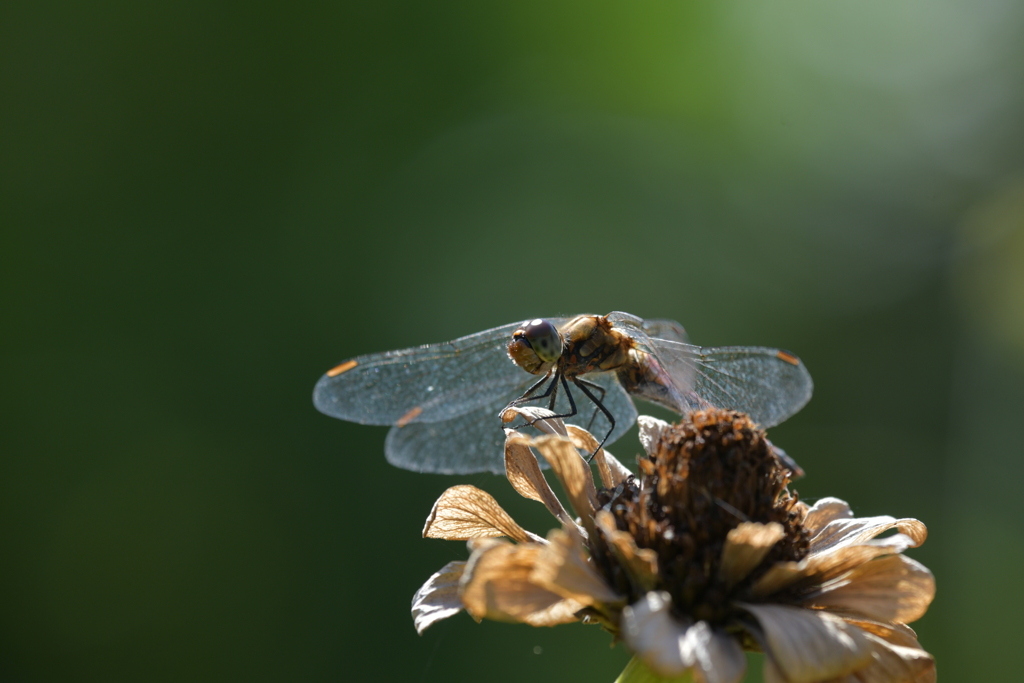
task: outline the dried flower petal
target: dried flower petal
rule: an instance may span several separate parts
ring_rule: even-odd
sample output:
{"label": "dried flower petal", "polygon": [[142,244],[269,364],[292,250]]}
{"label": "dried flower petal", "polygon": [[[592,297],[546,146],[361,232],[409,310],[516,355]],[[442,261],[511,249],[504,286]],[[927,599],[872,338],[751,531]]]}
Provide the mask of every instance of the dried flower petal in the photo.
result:
{"label": "dried flower petal", "polygon": [[666,677],[677,677],[690,670],[695,680],[702,683],[738,683],[745,673],[746,661],[742,649],[733,637],[714,628],[704,620],[693,623],[686,620],[681,621],[671,615],[671,600],[666,592],[650,592],[635,604],[623,611],[624,635],[631,648],[654,672]]}
{"label": "dried flower petal", "polygon": [[538,585],[587,606],[622,602],[622,598],[609,588],[601,577],[587,561],[582,552],[582,540],[574,527],[567,527],[566,531],[555,529],[548,534],[548,543],[539,554],[530,579]]}
{"label": "dried flower petal", "polygon": [[925,613],[935,594],[935,582],[932,573],[920,563],[902,555],[888,555],[868,562],[852,570],[840,580],[830,584],[820,593],[802,602],[806,607],[849,610],[880,621],[907,623],[915,621]]}
{"label": "dried flower petal", "polygon": [[754,615],[763,630],[766,652],[781,676],[779,680],[788,683],[817,683],[850,673],[864,667],[871,661],[873,648],[867,634],[837,617],[826,612],[779,605],[755,605],[743,603],[742,607]]}
{"label": "dried flower petal", "polygon": [[915,547],[919,544],[915,539],[904,534],[899,533],[891,536],[863,541],[858,545],[849,544],[835,545],[824,551],[813,551],[806,560],[812,577],[816,580],[823,582],[839,577],[843,573],[870,560],[884,555],[901,553],[910,548]]}
{"label": "dried flower petal", "polygon": [[564,599],[543,610],[529,614],[523,618],[523,623],[536,627],[550,627],[580,621],[579,613],[585,606],[571,599]]}
{"label": "dried flower petal", "polygon": [[864,518],[836,519],[832,520],[810,539],[811,552],[821,552],[827,549],[860,544],[891,529],[896,528],[914,541],[910,547],[917,547],[927,538],[927,530],[922,523],[914,519],[897,519],[890,516],[877,516]]}
{"label": "dried flower petal", "polygon": [[505,456],[505,463],[507,478],[514,489],[524,497],[543,503],[554,516],[564,524],[571,523],[571,518],[554,493],[543,474],[536,457],[529,446],[530,439],[524,435],[511,429],[506,429]]}
{"label": "dried flower petal", "polygon": [[873,559],[884,555],[897,554],[917,545],[916,540],[903,534],[897,534],[885,538],[869,540],[858,545],[839,544],[820,552],[814,552],[800,562],[781,562],[774,565],[756,581],[751,590],[751,595],[759,598],[768,596],[797,584],[820,584],[839,577],[844,573]]}
{"label": "dried flower petal", "polygon": [[512,406],[503,411],[501,418],[504,423],[512,422],[516,416],[522,417],[526,422],[545,434],[561,436],[567,436],[566,426],[561,418],[551,419],[556,413],[548,409],[530,406]]}
{"label": "dried flower petal", "polygon": [[596,455],[594,459],[598,467],[599,475],[605,488],[614,488],[628,480],[634,474],[608,451],[602,448]]}
{"label": "dried flower petal", "polygon": [[607,510],[599,510],[595,516],[595,525],[606,541],[617,559],[629,576],[633,584],[645,592],[653,589],[657,582],[658,575],[657,554],[654,550],[647,548],[642,549],[637,546],[633,536],[626,532],[617,529],[613,514]]}
{"label": "dried flower petal", "polygon": [[420,634],[434,623],[458,613],[464,609],[459,593],[459,583],[466,565],[466,561],[451,561],[429,578],[414,595],[412,603],[412,613],[416,630]]}
{"label": "dried flower petal", "polygon": [[734,637],[714,628],[706,622],[699,621],[688,630],[683,643],[684,652],[688,650],[694,663],[695,680],[699,683],[737,683],[742,680],[746,669],[746,659],[742,649]]}
{"label": "dried flower petal", "polygon": [[470,485],[460,485],[449,488],[439,497],[426,521],[423,531],[423,537],[451,540],[467,540],[473,538],[481,538],[507,536],[519,542],[527,542],[536,538],[520,527],[500,506],[494,498],[482,490]]}
{"label": "dried flower petal", "polygon": [[577,426],[569,424],[567,428],[569,436],[575,447],[588,453],[595,453],[594,460],[598,466],[598,470],[603,486],[610,489],[627,480],[633,473],[624,466],[609,452],[603,448],[597,449],[599,443],[596,438],[587,431]]}
{"label": "dried flower petal", "polygon": [[649,455],[653,454],[665,431],[671,426],[663,420],[649,416],[643,415],[637,417],[637,422],[641,444],[645,452]]}
{"label": "dried flower petal", "polygon": [[853,517],[853,512],[845,501],[832,497],[826,497],[817,501],[808,511],[803,520],[803,525],[813,537],[829,523],[838,519],[844,519]]}
{"label": "dried flower petal", "polygon": [[771,549],[786,534],[781,524],[774,522],[763,524],[755,522],[743,522],[728,533],[722,552],[720,575],[729,589],[745,578],[759,565]]}
{"label": "dried flower petal", "polygon": [[898,646],[888,642],[871,634],[865,634],[872,645],[872,661],[866,666],[856,671],[853,675],[839,679],[844,683],[934,683],[936,676],[934,660],[928,653],[919,648]]}
{"label": "dried flower petal", "polygon": [[574,614],[584,607],[536,584],[530,577],[543,546],[535,544],[514,545],[498,541],[474,551],[464,571],[461,583],[462,601],[470,615],[479,621],[484,618],[502,621],[523,622],[535,625],[555,625],[579,620]]}
{"label": "dried flower petal", "polygon": [[884,622],[869,618],[859,614],[830,608],[829,612],[843,619],[849,623],[892,644],[904,647],[921,648],[915,632],[907,624],[891,622]]}
{"label": "dried flower petal", "polygon": [[595,457],[602,483],[607,488],[613,488],[627,481],[634,474],[607,450],[602,449]]}
{"label": "dried flower petal", "polygon": [[531,443],[547,460],[565,489],[573,508],[588,532],[592,532],[591,519],[594,512],[597,507],[596,488],[589,468],[569,439],[552,436],[536,438]]}
{"label": "dried flower petal", "polygon": [[645,661],[648,666],[664,677],[679,676],[694,664],[691,651],[684,652],[681,644],[692,622],[676,619],[671,614],[671,598],[668,593],[660,591],[647,592],[640,601],[625,608],[622,614],[623,637],[633,652]]}

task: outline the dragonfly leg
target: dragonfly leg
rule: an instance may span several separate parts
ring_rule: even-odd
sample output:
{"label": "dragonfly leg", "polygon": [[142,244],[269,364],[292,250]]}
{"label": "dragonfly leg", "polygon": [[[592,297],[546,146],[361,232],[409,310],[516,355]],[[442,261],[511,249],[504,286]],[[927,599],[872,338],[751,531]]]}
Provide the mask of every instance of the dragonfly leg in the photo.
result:
{"label": "dragonfly leg", "polygon": [[[561,382],[570,405],[570,412],[562,414],[557,414],[531,420],[527,421],[523,426],[531,426],[540,420],[553,419],[561,419],[573,417],[579,413],[572,394],[565,379],[564,375],[559,374],[555,379]],[[552,386],[548,391],[557,391]]]}
{"label": "dragonfly leg", "polygon": [[[550,397],[548,409],[553,411],[559,382],[563,388],[570,405],[570,411],[563,414],[558,414],[526,421],[525,423],[513,428],[518,429],[527,426],[532,426],[538,421],[545,419],[563,419],[573,417],[578,414],[578,409],[565,377],[561,374],[557,374],[544,393],[537,396],[530,396],[541,384],[549,378],[546,377],[529,388],[523,396],[511,402],[507,407],[514,407],[524,403],[539,400]],[[614,420],[611,415],[599,400],[592,395],[581,383],[585,383],[602,392],[602,399],[606,391],[600,386],[585,380],[572,379],[574,383],[608,416],[614,429]]]}
{"label": "dragonfly leg", "polygon": [[582,381],[574,378],[573,382],[597,407],[608,419],[610,423],[610,428],[595,450],[586,458],[589,463],[596,454],[601,449],[613,432],[615,427],[615,420],[612,414],[595,395],[590,392],[585,384]]}
{"label": "dragonfly leg", "polygon": [[[576,384],[583,384],[596,391],[600,391],[600,401],[603,401],[606,395],[606,389],[599,384],[580,378],[576,380]],[[587,425],[586,429],[590,431],[599,411],[595,403],[595,410]]]}
{"label": "dragonfly leg", "polygon": [[[520,397],[509,403],[503,411],[530,402],[539,401],[549,397],[549,410],[553,410],[554,404],[557,397],[559,380],[565,385],[565,381],[560,374],[555,374],[552,380],[544,393],[535,396],[531,396],[543,383],[547,382],[550,376],[546,376],[532,386]],[[538,419],[527,421],[520,425],[512,427],[517,430],[527,426],[532,426]],[[552,415],[551,418],[555,418],[566,417],[562,415]],[[572,405],[572,398],[570,394],[569,399]],[[575,406],[573,406],[573,416],[575,413]],[[548,418],[537,418],[540,419],[550,419]]]}
{"label": "dragonfly leg", "polygon": [[550,376],[546,375],[529,387],[523,395],[509,403],[505,408],[514,407],[528,401],[543,399],[552,393],[554,387],[557,383],[557,379],[552,384],[545,393],[535,397],[531,395],[548,380]]}
{"label": "dragonfly leg", "polygon": [[552,388],[550,399],[548,403],[548,410],[554,412],[554,410],[558,394],[558,387],[554,382]]}

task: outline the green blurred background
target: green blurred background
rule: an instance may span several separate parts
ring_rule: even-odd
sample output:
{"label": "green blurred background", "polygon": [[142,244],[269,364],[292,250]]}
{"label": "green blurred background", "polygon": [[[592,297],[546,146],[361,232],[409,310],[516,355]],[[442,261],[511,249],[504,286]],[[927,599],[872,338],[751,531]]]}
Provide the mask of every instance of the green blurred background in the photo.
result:
{"label": "green blurred background", "polygon": [[[544,630],[454,618],[417,637],[408,611],[412,593],[440,565],[466,556],[463,544],[420,539],[420,527],[438,493],[457,482],[489,489],[523,525],[542,533],[551,525],[540,505],[520,500],[498,476],[422,476],[388,467],[382,453],[385,429],[341,423],[315,412],[309,395],[321,372],[352,355],[444,340],[527,317],[618,310],[681,321],[699,345],[762,344],[788,348],[802,356],[817,382],[811,405],[771,435],[809,471],[797,488],[806,500],[835,494],[862,513],[920,517],[931,529],[926,546],[911,552],[938,576],[938,598],[916,628],[945,680],[1010,680],[1019,675],[1018,637],[1024,543],[1023,460],[1024,360],[1024,4],[1010,0],[792,4],[688,3],[8,3],[0,11],[0,293],[3,303],[0,679],[7,681],[614,680],[628,655],[596,627],[568,626]],[[640,449],[629,437],[612,450],[626,461]]]}

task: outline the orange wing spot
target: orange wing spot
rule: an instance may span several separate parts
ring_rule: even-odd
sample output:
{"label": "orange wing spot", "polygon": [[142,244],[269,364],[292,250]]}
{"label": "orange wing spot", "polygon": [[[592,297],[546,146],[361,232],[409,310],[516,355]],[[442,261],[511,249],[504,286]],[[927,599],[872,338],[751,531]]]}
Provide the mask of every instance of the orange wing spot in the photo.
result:
{"label": "orange wing spot", "polygon": [[343,373],[357,366],[357,362],[354,360],[349,360],[331,369],[326,373],[328,377],[334,377]]}
{"label": "orange wing spot", "polygon": [[400,418],[395,424],[396,427],[403,427],[421,414],[423,410],[420,406],[416,406]]}
{"label": "orange wing spot", "polygon": [[800,362],[799,358],[787,352],[779,350],[781,351],[777,351],[777,358],[783,361],[795,366],[799,366]]}

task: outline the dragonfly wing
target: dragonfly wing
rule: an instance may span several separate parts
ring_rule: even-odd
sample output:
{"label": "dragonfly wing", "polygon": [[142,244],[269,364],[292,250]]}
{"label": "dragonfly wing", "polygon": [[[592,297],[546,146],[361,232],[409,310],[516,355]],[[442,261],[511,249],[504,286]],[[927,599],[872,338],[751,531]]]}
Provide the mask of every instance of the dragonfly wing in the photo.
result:
{"label": "dragonfly wing", "polygon": [[643,321],[642,329],[651,337],[655,338],[659,338],[682,343],[688,343],[688,337],[682,325],[676,321],[665,319],[652,319]]}
{"label": "dragonfly wing", "polygon": [[[657,320],[647,321],[631,314],[618,311],[610,312],[606,317],[613,325],[616,330],[628,334],[634,341],[639,349],[650,353],[654,352],[651,342],[651,328],[661,331],[663,327],[670,329],[670,325],[679,325],[670,321]],[[682,330],[681,325],[678,330]]]}
{"label": "dragonfly wing", "polygon": [[322,412],[333,417],[364,424],[388,425],[447,420],[485,405],[489,406],[514,399],[516,387],[531,379],[507,357],[506,346],[511,334],[521,323],[513,323],[447,342],[357,357],[339,365],[324,375],[316,384],[313,395],[314,404]]}
{"label": "dragonfly wing", "polygon": [[798,357],[783,350],[765,347],[734,347],[704,348],[668,340],[652,338],[650,342],[661,365],[665,368],[684,401],[684,408],[691,410],[711,406],[738,410],[749,414],[754,421],[765,427],[777,425],[800,410],[810,400],[813,384],[809,373]]}
{"label": "dragonfly wing", "polygon": [[[411,422],[402,426],[395,426],[388,433],[384,447],[386,459],[394,466],[413,471],[446,474],[461,474],[479,472],[504,473],[504,434],[499,413],[517,394],[513,393],[479,406],[461,415],[440,422]],[[526,389],[522,386],[519,394]]]}
{"label": "dragonfly wing", "polygon": [[[385,442],[385,455],[392,465],[413,471],[449,474],[460,474],[482,472],[504,473],[504,432],[498,413],[519,394],[512,395],[479,407],[463,414],[441,422],[412,422],[390,430]],[[611,372],[585,376],[605,389],[604,405],[615,415],[616,425],[609,438],[609,443],[622,436],[635,421],[636,411],[631,399]],[[575,387],[571,387],[580,413],[567,421],[592,430],[600,440],[609,427],[606,418],[598,412],[595,419],[595,406]],[[521,394],[529,383],[525,383],[515,388]],[[561,411],[568,405],[560,401],[556,407]]]}

